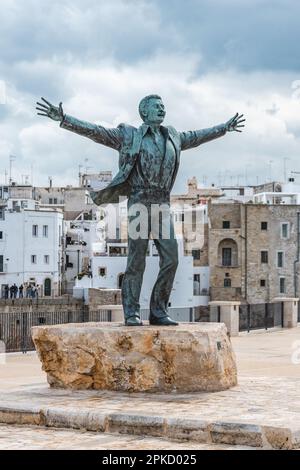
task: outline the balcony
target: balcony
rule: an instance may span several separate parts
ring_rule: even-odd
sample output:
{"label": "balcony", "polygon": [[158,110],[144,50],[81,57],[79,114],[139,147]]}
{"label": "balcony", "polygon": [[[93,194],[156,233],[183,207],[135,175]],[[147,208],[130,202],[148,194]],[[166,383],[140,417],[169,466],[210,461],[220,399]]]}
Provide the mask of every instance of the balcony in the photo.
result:
{"label": "balcony", "polygon": [[242,299],[242,294],[241,287],[225,287],[221,286],[223,287],[210,287],[210,300],[213,301],[219,300],[222,301],[232,301],[230,300],[238,301]]}

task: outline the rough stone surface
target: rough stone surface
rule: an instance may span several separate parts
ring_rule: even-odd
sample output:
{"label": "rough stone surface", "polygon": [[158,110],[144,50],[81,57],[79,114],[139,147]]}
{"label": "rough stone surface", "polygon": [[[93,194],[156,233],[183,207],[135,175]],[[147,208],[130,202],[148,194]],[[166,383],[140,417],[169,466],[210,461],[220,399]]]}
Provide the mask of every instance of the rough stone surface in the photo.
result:
{"label": "rough stone surface", "polygon": [[121,324],[103,323],[87,323],[37,327],[32,328],[32,336],[49,383],[52,387],[61,388],[110,390],[136,392],[179,392],[218,391],[225,390],[237,384],[237,375],[235,359],[226,328],[223,324],[211,323],[192,324],[182,323],[176,327],[157,327],[153,326],[135,327],[126,327]]}

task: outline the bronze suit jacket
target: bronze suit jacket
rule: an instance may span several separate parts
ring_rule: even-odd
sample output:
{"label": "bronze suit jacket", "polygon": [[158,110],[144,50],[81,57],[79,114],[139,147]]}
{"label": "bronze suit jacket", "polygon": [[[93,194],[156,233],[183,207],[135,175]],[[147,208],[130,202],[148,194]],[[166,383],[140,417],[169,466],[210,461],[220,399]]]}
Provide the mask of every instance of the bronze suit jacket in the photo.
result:
{"label": "bronze suit jacket", "polygon": [[[66,114],[60,125],[63,128],[89,138],[96,142],[119,151],[119,171],[108,186],[102,190],[90,193],[93,200],[97,205],[119,202],[119,197],[129,196],[131,191],[128,179],[139,155],[142,140],[149,126],[144,123],[138,128],[125,124],[121,124],[116,128],[106,128],[98,125],[83,121]],[[178,171],[181,151],[196,147],[201,144],[222,136],[226,133],[225,123],[211,128],[184,132],[179,132],[169,125],[165,128],[174,146],[176,153],[176,163],[171,188],[172,188]]]}

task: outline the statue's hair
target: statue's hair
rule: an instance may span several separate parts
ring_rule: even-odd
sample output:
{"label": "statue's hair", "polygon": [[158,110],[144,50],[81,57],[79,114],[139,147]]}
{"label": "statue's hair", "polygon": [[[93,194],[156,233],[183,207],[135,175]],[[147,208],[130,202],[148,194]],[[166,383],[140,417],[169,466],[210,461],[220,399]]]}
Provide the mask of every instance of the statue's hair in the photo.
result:
{"label": "statue's hair", "polygon": [[145,97],[140,101],[139,106],[139,113],[143,121],[145,118],[145,116],[144,115],[147,109],[148,105],[148,103],[152,98],[157,99],[161,99],[160,95],[152,94]]}

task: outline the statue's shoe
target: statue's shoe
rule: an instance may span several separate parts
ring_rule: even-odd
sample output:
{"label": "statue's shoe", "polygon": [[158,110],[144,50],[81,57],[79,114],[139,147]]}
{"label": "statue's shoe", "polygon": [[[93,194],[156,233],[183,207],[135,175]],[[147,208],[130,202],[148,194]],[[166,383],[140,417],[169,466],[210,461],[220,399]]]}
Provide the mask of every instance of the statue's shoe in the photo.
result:
{"label": "statue's shoe", "polygon": [[175,321],[173,320],[168,316],[167,316],[160,318],[152,317],[149,319],[149,323],[152,325],[167,326],[176,326],[179,324]]}
{"label": "statue's shoe", "polygon": [[133,316],[131,316],[125,319],[125,326],[142,326],[143,324],[139,316],[135,315]]}

